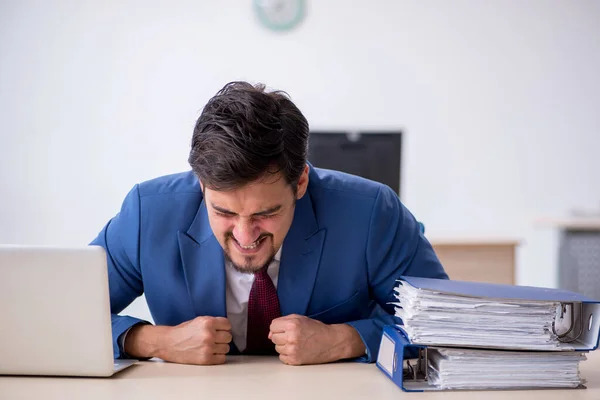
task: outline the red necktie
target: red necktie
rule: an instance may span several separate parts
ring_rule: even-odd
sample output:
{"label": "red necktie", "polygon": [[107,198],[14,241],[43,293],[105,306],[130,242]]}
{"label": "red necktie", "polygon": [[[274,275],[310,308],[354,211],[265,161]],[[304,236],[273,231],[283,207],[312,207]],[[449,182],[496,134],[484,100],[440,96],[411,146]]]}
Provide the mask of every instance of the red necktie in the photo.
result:
{"label": "red necktie", "polygon": [[272,281],[267,272],[268,266],[256,272],[255,277],[250,293],[248,305],[247,346],[244,352],[246,354],[275,354],[275,349],[274,345],[268,337],[272,320],[281,316],[279,302],[276,289]]}

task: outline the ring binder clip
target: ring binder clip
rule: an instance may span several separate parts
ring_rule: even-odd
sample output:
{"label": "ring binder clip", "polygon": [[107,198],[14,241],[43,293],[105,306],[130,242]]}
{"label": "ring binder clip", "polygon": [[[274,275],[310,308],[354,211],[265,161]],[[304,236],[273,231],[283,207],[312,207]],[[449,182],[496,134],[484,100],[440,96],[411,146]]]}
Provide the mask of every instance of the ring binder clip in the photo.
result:
{"label": "ring binder clip", "polygon": [[407,368],[403,369],[403,379],[406,380],[416,379],[416,375],[414,369],[410,363],[409,359],[408,361],[407,359],[406,362]]}
{"label": "ring binder clip", "polygon": [[418,363],[417,373],[418,373],[417,379],[421,381],[427,381],[428,379],[428,365],[427,348],[422,348],[420,349],[419,350],[419,355],[417,363]]}
{"label": "ring binder clip", "polygon": [[409,359],[405,359],[406,366],[403,370],[403,378],[405,381],[422,382],[426,382],[428,379],[428,365],[427,348],[419,348],[417,357],[414,365],[412,365]]}
{"label": "ring binder clip", "polygon": [[[580,338],[583,332],[583,324],[582,319],[583,311],[583,307],[582,303],[578,302],[576,303],[562,303],[561,305],[559,318],[563,319],[568,307],[570,308],[570,323],[568,328],[566,332],[559,334],[556,330],[556,321],[557,320],[553,321],[552,328],[553,333],[557,336],[557,339],[561,342],[566,343],[570,343],[575,341]],[[574,329],[578,321],[579,328],[578,332],[574,337],[573,335],[569,336]],[[577,316],[575,310],[575,304],[579,305]]]}

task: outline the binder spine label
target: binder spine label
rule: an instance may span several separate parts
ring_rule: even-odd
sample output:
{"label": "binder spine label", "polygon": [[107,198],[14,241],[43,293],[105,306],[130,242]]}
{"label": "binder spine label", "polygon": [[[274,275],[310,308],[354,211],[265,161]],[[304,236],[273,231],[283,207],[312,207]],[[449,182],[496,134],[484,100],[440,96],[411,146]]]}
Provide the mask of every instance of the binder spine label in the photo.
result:
{"label": "binder spine label", "polygon": [[394,356],[395,352],[395,341],[392,339],[384,332],[382,336],[377,362],[382,369],[391,377],[393,377],[394,370],[395,364]]}

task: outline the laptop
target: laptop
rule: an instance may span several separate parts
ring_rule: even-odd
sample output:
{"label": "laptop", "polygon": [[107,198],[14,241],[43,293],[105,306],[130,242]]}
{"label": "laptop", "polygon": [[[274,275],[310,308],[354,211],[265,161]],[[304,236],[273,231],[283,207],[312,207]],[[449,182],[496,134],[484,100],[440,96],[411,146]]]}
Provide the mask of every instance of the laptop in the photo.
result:
{"label": "laptop", "polygon": [[76,376],[107,377],[133,364],[138,360],[114,360],[113,354],[106,251],[100,246],[63,247],[18,245],[0,245],[0,375]]}

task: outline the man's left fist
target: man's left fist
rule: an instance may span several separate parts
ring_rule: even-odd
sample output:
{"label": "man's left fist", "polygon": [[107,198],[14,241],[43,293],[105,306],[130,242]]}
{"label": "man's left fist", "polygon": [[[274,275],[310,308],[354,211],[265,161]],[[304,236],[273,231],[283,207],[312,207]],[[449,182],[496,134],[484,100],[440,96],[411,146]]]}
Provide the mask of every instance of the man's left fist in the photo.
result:
{"label": "man's left fist", "polygon": [[356,357],[365,353],[365,347],[357,331],[348,324],[328,325],[304,316],[293,314],[273,320],[270,327],[269,339],[274,343],[280,359],[283,363],[291,365],[318,364],[331,362],[346,358]]}

